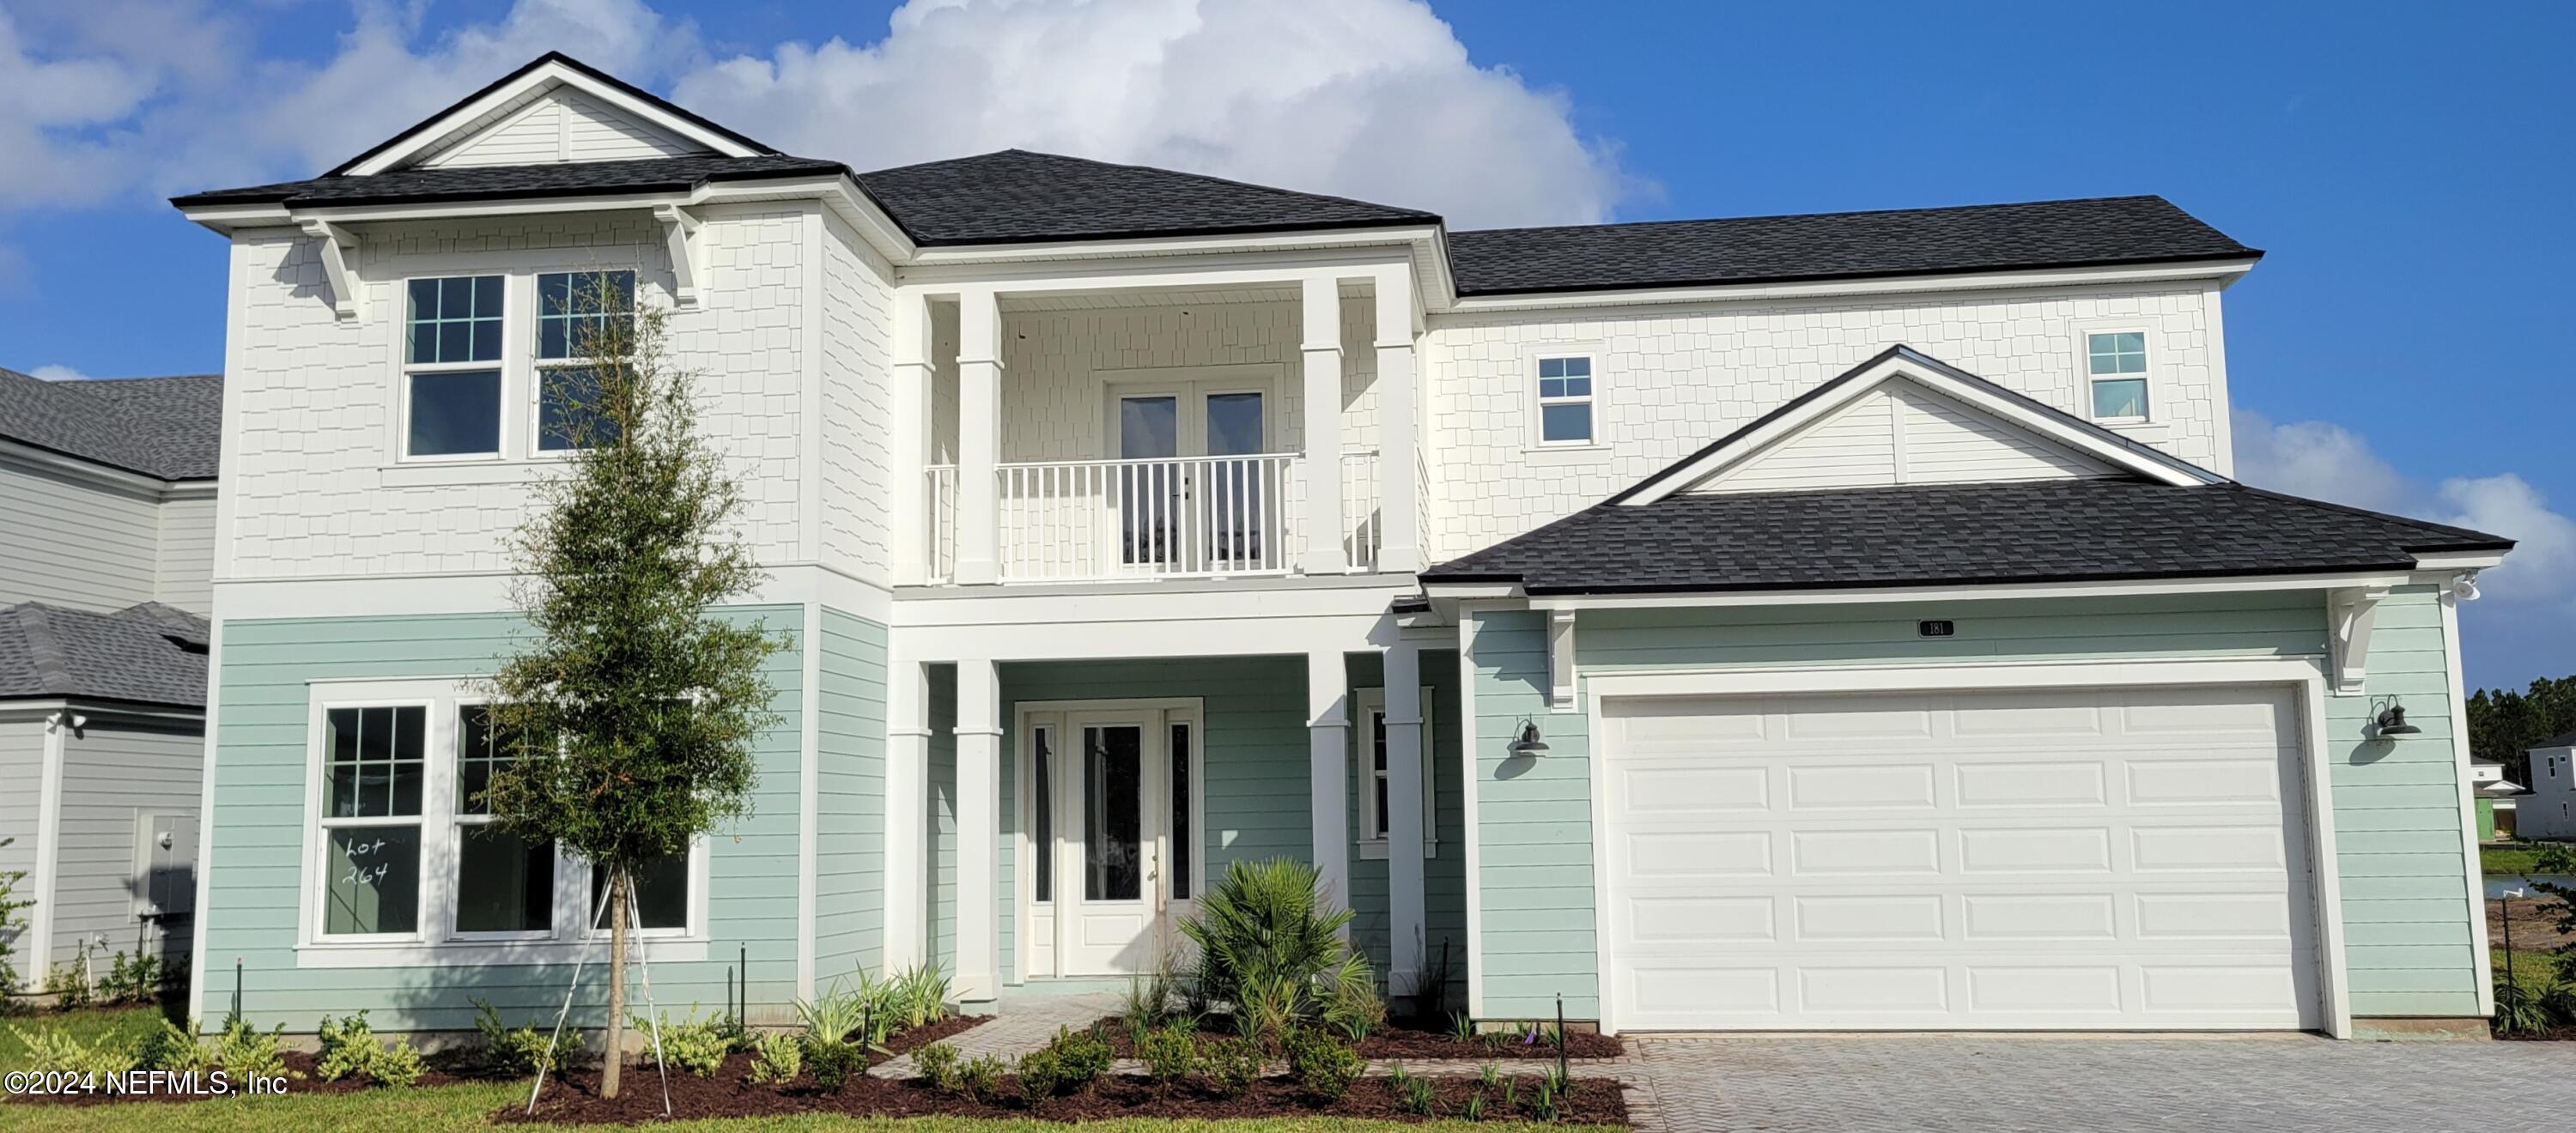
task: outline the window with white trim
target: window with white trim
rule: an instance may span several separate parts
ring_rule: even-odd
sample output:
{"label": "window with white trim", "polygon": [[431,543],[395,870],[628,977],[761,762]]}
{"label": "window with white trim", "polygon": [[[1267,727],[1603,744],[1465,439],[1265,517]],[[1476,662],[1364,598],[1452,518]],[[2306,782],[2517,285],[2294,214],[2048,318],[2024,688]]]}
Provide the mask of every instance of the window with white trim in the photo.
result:
{"label": "window with white trim", "polygon": [[[1387,716],[1383,689],[1355,689],[1361,728],[1361,849],[1363,858],[1381,858],[1386,855],[1390,792],[1387,787],[1389,763]],[[1425,857],[1436,856],[1437,835],[1436,770],[1431,689],[1421,689],[1421,807]]]}
{"label": "window with white trim", "polygon": [[504,277],[484,276],[411,279],[406,284],[407,305],[404,349],[401,454],[405,458],[461,459],[498,457],[500,450],[505,322]]}
{"label": "window with white trim", "polygon": [[614,440],[616,424],[602,409],[597,373],[579,353],[602,335],[614,335],[619,342],[632,341],[636,272],[622,270],[541,273],[537,277],[538,450],[561,451]]}
{"label": "window with white trim", "polygon": [[2149,417],[2148,361],[2147,335],[2144,331],[2117,330],[2086,333],[2086,361],[2092,417],[2098,421],[2144,421]]}
{"label": "window with white trim", "polygon": [[[314,824],[306,886],[312,911],[308,941],[316,945],[490,945],[571,944],[606,932],[588,927],[603,873],[552,841],[502,831],[493,821],[488,791],[494,776],[512,766],[516,746],[494,728],[488,709],[458,682],[438,681],[328,682],[316,686],[312,748]],[[636,908],[647,936],[704,937],[704,842],[687,854],[657,861],[636,870]]]}
{"label": "window with white trim", "polygon": [[1596,436],[1593,360],[1589,355],[1542,356],[1536,360],[1538,439],[1540,446],[1572,446],[1593,444]]}

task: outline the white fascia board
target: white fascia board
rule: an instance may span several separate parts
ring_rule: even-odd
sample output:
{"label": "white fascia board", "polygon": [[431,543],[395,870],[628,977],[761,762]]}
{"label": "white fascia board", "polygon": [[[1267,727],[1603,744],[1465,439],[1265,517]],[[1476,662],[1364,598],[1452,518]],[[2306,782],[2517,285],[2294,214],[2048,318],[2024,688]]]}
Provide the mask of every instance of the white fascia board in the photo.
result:
{"label": "white fascia board", "polygon": [[2389,587],[2403,584],[2409,576],[2402,573],[2263,575],[2182,579],[2010,584],[1983,586],[1874,587],[1795,590],[1531,596],[1528,608],[1548,610],[1584,610],[1951,602],[2092,597],[2235,593]]}
{"label": "white fascia board", "polygon": [[365,176],[384,172],[445,148],[462,134],[483,126],[489,118],[544,96],[556,87],[569,86],[617,112],[722,155],[732,157],[752,156],[760,152],[734,139],[709,130],[563,64],[553,62],[530,71],[517,80],[497,88],[417,128],[413,137],[349,167],[347,176]]}
{"label": "white fascia board", "polygon": [[1907,380],[2053,442],[2146,477],[2179,487],[2219,483],[2223,478],[2175,458],[2153,456],[2082,429],[2018,401],[1898,357],[1891,357],[1835,390],[1765,422],[1724,447],[1652,476],[1649,486],[1620,502],[1622,506],[1645,506],[1674,495],[1757,456],[1823,418],[1894,381]]}
{"label": "white fascia board", "polygon": [[2056,269],[1775,283],[1757,283],[1589,292],[1559,292],[1459,298],[1448,309],[1459,314],[1509,312],[1516,313],[1605,306],[1680,305],[1825,297],[1882,296],[1942,292],[2163,284],[2189,280],[2219,280],[2221,288],[2248,272],[2258,261],[2250,258],[2162,265]]}
{"label": "white fascia board", "polygon": [[2449,551],[2415,553],[2417,571],[2429,574],[2454,574],[2465,571],[2475,571],[2493,568],[2501,564],[2507,552],[2501,551]]}
{"label": "white fascia board", "polygon": [[[837,174],[823,177],[759,179],[713,182],[686,193],[610,193],[562,196],[309,207],[290,210],[280,206],[259,206],[261,224],[297,224],[311,219],[342,224],[423,221],[630,210],[652,212],[667,208],[689,209],[724,204],[820,198],[887,259],[902,263],[915,252],[910,240],[848,177]],[[216,210],[190,210],[186,215],[212,227],[214,223],[199,214]]]}
{"label": "white fascia board", "polygon": [[284,205],[265,203],[249,204],[220,204],[184,208],[180,210],[184,218],[220,234],[230,235],[245,229],[290,226],[295,222]]}
{"label": "white fascia board", "polygon": [[[1005,278],[1066,276],[1077,279],[1059,261],[1084,260],[1150,261],[1170,257],[1193,258],[1213,255],[1386,249],[1396,258],[1408,257],[1418,267],[1441,256],[1436,227],[1421,226],[1297,231],[1253,234],[1148,238],[1096,241],[1066,241],[923,248],[913,255],[901,279],[904,283],[990,282]],[[1316,265],[1361,266],[1388,261],[1386,257],[1357,260],[1344,257],[1307,260]]]}

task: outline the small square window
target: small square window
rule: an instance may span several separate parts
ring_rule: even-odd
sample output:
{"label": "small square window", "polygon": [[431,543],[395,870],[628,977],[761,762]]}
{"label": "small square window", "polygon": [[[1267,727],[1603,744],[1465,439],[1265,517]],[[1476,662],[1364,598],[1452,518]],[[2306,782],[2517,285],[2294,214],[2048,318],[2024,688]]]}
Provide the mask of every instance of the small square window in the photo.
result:
{"label": "small square window", "polygon": [[1592,358],[1586,356],[1541,357],[1537,362],[1537,383],[1539,426],[1539,442],[1543,445],[1575,445],[1593,443],[1594,435]]}
{"label": "small square window", "polygon": [[405,454],[411,456],[489,455],[498,453],[500,432],[501,374],[498,370],[428,371],[410,374],[406,415]]}
{"label": "small square window", "polygon": [[2146,333],[2134,331],[2088,333],[2085,337],[2087,371],[2093,415],[2098,420],[2145,420],[2149,415]]}
{"label": "small square window", "polygon": [[407,363],[416,365],[491,362],[500,360],[503,322],[502,277],[496,276],[412,279],[408,284]]}

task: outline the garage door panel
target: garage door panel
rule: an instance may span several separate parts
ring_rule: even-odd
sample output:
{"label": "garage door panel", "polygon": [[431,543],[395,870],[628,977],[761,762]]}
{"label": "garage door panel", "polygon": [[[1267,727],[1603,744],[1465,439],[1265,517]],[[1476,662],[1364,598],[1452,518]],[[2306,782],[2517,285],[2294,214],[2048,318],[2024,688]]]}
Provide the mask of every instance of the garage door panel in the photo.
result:
{"label": "garage door panel", "polygon": [[1609,883],[1606,979],[1616,1022],[1627,1028],[2287,1028],[2311,1025],[2317,1014],[2312,916],[2293,718],[2286,693],[2259,689],[2095,690],[2015,693],[1662,700],[1644,717],[1613,700],[1604,719],[1604,864]]}

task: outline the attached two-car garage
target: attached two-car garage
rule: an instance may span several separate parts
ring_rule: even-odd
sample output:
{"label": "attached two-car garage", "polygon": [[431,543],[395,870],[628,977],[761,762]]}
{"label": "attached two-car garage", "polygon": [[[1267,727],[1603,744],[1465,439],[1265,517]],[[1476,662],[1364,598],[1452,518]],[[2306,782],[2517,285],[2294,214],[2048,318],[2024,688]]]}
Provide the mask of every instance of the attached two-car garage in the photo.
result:
{"label": "attached two-car garage", "polygon": [[1759,1029],[2300,1029],[2324,1026],[2298,685],[2155,685],[2146,686],[1712,694],[1657,689],[1598,701],[1596,796],[1605,1023],[1618,1030]]}

